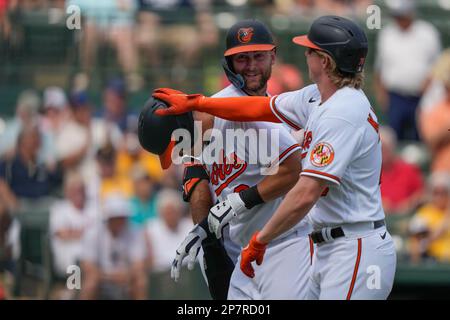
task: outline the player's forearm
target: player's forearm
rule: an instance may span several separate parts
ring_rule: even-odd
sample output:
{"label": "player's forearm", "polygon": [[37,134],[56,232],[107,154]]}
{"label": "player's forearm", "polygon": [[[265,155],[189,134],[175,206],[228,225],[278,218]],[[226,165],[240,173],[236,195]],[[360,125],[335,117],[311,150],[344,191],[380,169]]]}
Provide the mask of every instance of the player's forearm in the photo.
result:
{"label": "player's forearm", "polygon": [[240,121],[257,121],[280,122],[278,118],[272,113],[270,106],[270,97],[262,97],[250,96],[248,97],[238,97],[216,98],[211,98],[203,97],[195,107],[197,111],[205,112],[227,120]]}
{"label": "player's forearm", "polygon": [[302,178],[300,178],[297,183],[286,196],[285,198],[275,213],[260,232],[258,236],[258,241],[265,243],[268,243],[294,226],[302,219],[303,219],[319,198],[323,187],[306,185],[306,186],[302,185]]}
{"label": "player's forearm", "polygon": [[190,210],[193,221],[196,224],[201,222],[204,218],[208,216],[209,210],[212,207],[213,203],[209,187],[208,180],[202,180],[196,187],[191,196],[189,203]]}
{"label": "player's forearm", "polygon": [[267,176],[257,185],[258,191],[264,201],[267,202],[275,199],[286,194],[295,184],[298,180],[301,171],[300,156],[300,152],[298,151],[293,153],[279,165],[278,170],[276,174]]}

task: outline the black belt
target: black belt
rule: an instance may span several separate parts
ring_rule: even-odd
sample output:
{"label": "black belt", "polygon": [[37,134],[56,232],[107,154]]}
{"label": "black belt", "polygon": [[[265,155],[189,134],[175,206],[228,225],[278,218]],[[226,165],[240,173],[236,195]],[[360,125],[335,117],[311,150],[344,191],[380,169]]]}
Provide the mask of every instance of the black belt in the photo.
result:
{"label": "black belt", "polygon": [[[312,232],[310,235],[313,242],[317,244],[317,243],[321,243],[326,241],[323,236],[322,231],[323,230],[317,230],[319,231]],[[332,238],[334,239],[345,236],[345,234],[342,228],[343,227],[336,227],[330,230],[331,239]],[[385,221],[384,219],[382,220],[378,220],[373,223],[374,229],[377,229],[385,225]]]}

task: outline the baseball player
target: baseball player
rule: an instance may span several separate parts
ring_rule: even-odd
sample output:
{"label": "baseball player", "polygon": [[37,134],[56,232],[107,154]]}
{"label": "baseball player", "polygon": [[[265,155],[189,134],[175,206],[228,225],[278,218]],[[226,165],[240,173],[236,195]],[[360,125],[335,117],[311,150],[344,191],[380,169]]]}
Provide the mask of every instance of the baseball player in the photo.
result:
{"label": "baseball player", "polygon": [[[307,48],[305,54],[311,79],[315,84],[300,90],[286,93],[270,98],[263,97],[215,99],[207,98],[200,95],[170,95],[161,90],[155,95],[167,102],[171,107],[164,113],[171,114],[181,113],[194,109],[232,120],[247,121],[265,120],[275,122],[283,122],[294,128],[305,128],[302,159],[302,171],[295,187],[289,192],[276,212],[260,232],[255,232],[248,245],[241,253],[241,270],[250,277],[262,267],[266,249],[274,239],[294,226],[308,214],[314,230],[311,237],[317,245],[314,256],[308,295],[312,299],[386,299],[392,288],[396,265],[396,255],[392,238],[386,229],[380,193],[381,149],[377,119],[367,98],[361,88],[363,80],[363,68],[368,50],[366,34],[358,25],[347,19],[336,16],[323,16],[314,21],[307,35],[295,37],[292,42]],[[251,265],[254,260],[258,266]],[[252,107],[243,109],[243,105]]]}
{"label": "baseball player", "polygon": [[[265,224],[281,202],[281,198],[294,184],[300,171],[300,147],[283,125],[264,122],[237,122],[216,118],[208,120],[203,113],[200,117],[204,123],[213,123],[213,130],[210,138],[212,142],[203,149],[203,166],[206,170],[213,196],[217,203],[210,209],[198,208],[208,219],[195,226],[177,251],[172,270],[172,275],[176,280],[179,276],[181,263],[185,256],[189,256],[189,266],[193,266],[201,241],[207,237],[208,229],[219,238],[224,238],[224,245],[234,263],[238,259],[241,248],[248,243],[253,233]],[[305,220],[281,235],[268,246],[267,253],[271,258],[270,262],[263,266],[257,276],[252,279],[245,276],[238,266],[231,275],[227,299],[305,299],[308,285],[311,260],[311,245],[308,235],[311,230],[310,225]],[[227,47],[223,64],[227,76],[232,84],[213,96],[216,97],[266,96],[267,81],[270,77],[271,69],[275,59],[275,46],[271,34],[265,25],[256,20],[243,20],[231,27],[227,35]],[[253,130],[257,133],[267,130],[269,145],[278,145],[268,164],[272,167],[278,166],[276,173],[266,176],[260,175],[266,168],[257,145],[247,143],[245,133]],[[187,190],[192,183],[193,172],[185,180],[185,193],[192,199],[201,192],[207,194],[208,185],[197,185],[194,191]],[[218,151],[219,157],[213,156],[216,140],[221,140],[222,148]],[[230,131],[242,130],[243,135],[236,138],[225,135]],[[237,254],[233,254],[233,243],[237,243],[239,247]],[[215,263],[206,259],[206,272],[210,263]],[[294,274],[288,279],[285,274]],[[173,90],[172,94],[180,94]],[[196,167],[192,164],[188,168]]]}

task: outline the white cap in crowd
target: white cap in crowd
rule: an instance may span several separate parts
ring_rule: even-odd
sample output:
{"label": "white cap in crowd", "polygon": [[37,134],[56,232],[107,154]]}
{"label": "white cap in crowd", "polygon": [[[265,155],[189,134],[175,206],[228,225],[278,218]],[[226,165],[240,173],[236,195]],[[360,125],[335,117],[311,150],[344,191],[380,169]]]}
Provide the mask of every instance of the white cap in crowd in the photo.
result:
{"label": "white cap in crowd", "polygon": [[43,104],[44,108],[50,108],[63,109],[67,104],[67,100],[66,95],[63,89],[59,87],[47,87],[44,92],[43,96],[44,98],[44,102]]}
{"label": "white cap in crowd", "polygon": [[407,16],[411,15],[415,13],[415,8],[416,8],[414,0],[387,0],[386,3],[391,15],[396,16]]}
{"label": "white cap in crowd", "polygon": [[103,216],[105,221],[112,218],[121,217],[130,217],[132,213],[130,204],[128,200],[124,196],[120,194],[110,194],[103,202]]}

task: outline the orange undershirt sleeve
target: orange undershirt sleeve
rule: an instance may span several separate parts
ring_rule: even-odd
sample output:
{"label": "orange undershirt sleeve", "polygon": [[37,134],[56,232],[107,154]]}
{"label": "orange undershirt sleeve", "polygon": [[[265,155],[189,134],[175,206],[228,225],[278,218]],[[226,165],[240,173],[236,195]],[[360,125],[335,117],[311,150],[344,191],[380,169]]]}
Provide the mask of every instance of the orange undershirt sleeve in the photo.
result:
{"label": "orange undershirt sleeve", "polygon": [[205,112],[227,120],[248,122],[251,121],[263,121],[280,123],[281,122],[273,113],[270,107],[270,97],[252,96],[246,97],[209,98],[203,97],[195,108],[198,111]]}

